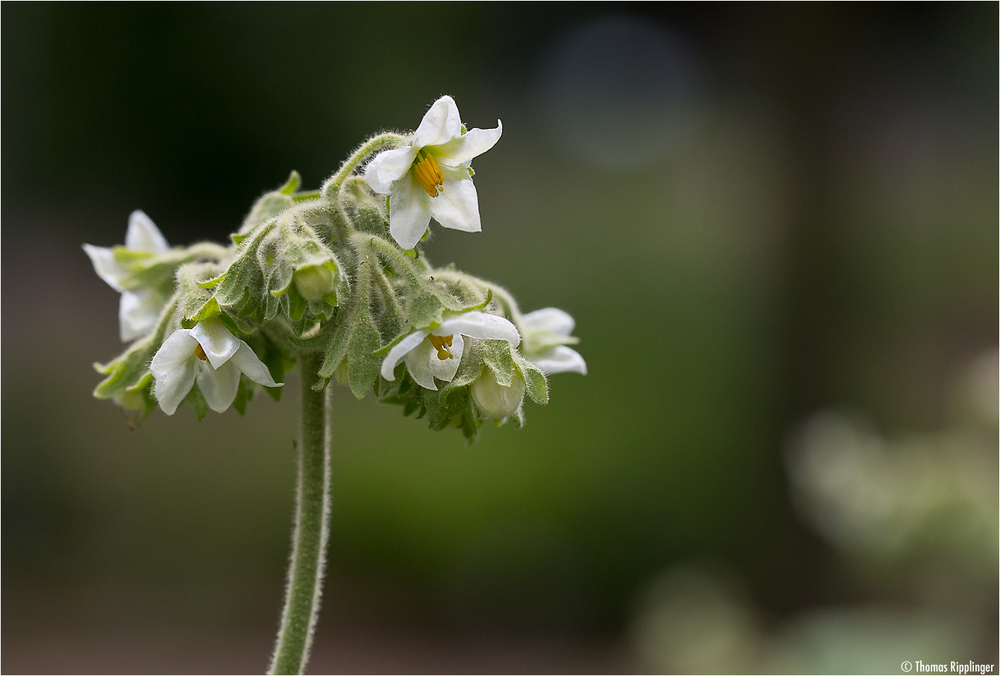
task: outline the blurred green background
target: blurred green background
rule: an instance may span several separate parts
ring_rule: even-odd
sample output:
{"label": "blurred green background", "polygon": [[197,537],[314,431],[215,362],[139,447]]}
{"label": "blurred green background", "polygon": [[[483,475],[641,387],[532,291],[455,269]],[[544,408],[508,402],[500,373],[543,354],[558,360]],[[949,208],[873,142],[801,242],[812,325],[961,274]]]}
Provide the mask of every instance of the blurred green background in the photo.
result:
{"label": "blurred green background", "polygon": [[[233,410],[198,423],[188,406],[169,419],[158,411],[132,431],[117,406],[92,399],[93,363],[118,354],[117,295],[96,277],[79,245],[121,243],[130,211],[143,208],[172,244],[226,239],[258,196],[297,169],[314,188],[369,134],[385,128],[412,129],[438,95],[453,95],[468,126],[505,125],[501,143],[475,162],[484,232],[474,235],[436,229],[426,255],[507,286],[526,311],[554,305],[573,314],[590,375],[554,375],[546,408],[526,404],[527,427],[485,428],[477,445],[466,447],[459,433],[434,433],[390,407],[336,392],[333,529],[327,585],[311,671],[613,672],[652,669],[628,638],[646,587],[664,568],[706,560],[737,575],[755,607],[774,623],[814,607],[896,597],[889,587],[856,585],[836,548],[794,510],[782,454],[793,431],[819,409],[845,406],[865,412],[889,435],[932,432],[948,424],[951,375],[998,342],[998,5],[280,4],[4,4],[2,9],[3,199],[2,501],[3,670],[7,672],[250,672],[265,669],[280,610],[293,503],[297,401],[293,386],[279,404],[259,396],[242,419]],[[954,659],[996,659],[996,575],[984,587],[987,644]]]}

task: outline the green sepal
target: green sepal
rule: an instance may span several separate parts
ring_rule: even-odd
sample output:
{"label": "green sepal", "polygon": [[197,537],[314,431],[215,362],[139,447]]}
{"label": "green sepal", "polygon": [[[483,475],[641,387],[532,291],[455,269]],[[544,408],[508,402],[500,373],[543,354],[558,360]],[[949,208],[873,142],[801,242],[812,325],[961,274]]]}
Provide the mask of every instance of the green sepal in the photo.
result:
{"label": "green sepal", "polygon": [[364,397],[378,373],[380,360],[374,353],[381,346],[381,339],[371,312],[371,297],[373,266],[369,260],[359,264],[357,281],[353,288],[347,308],[338,309],[338,321],[319,372],[320,377],[330,379],[346,356],[348,363],[348,379],[352,391],[359,399]]}
{"label": "green sepal", "polygon": [[481,310],[485,308],[492,302],[493,298],[493,293],[492,289],[487,289],[487,294],[485,300],[479,303],[468,306],[459,312],[461,313],[473,311],[477,311]]}
{"label": "green sepal", "polygon": [[386,345],[375,351],[375,356],[382,357],[384,358],[393,348],[413,331],[408,331],[399,334]]}
{"label": "green sepal", "polygon": [[147,261],[158,255],[156,252],[131,249],[124,245],[115,245],[111,247],[112,253],[116,263],[126,267],[130,267]]}
{"label": "green sepal", "polygon": [[338,327],[334,322],[327,322],[324,324],[316,325],[300,331],[297,331],[298,335],[286,335],[285,337],[292,346],[303,352],[318,352],[327,350]]}
{"label": "green sepal", "polygon": [[131,425],[134,421],[133,414],[139,413],[139,421],[144,419],[157,407],[157,402],[151,390],[154,382],[152,374],[147,371],[146,375],[136,384],[114,395],[114,401],[126,411]]}
{"label": "green sepal", "polygon": [[248,379],[245,375],[241,374],[236,397],[233,402],[233,406],[241,416],[245,414],[246,407],[253,397],[255,389],[253,382]]}
{"label": "green sepal", "polygon": [[443,320],[443,315],[446,308],[437,295],[422,288],[421,292],[410,298],[406,306],[407,313],[414,326],[427,327],[432,330],[441,324]]}
{"label": "green sepal", "polygon": [[498,384],[505,387],[511,387],[516,369],[513,358],[510,344],[502,340],[482,340],[478,342],[483,363],[493,374]]}
{"label": "green sepal", "polygon": [[220,314],[221,310],[214,296],[204,303],[204,304],[193,316],[189,318],[189,321],[195,323],[205,320]]}
{"label": "green sepal", "polygon": [[258,199],[245,219],[239,231],[233,237],[234,243],[239,244],[235,237],[246,235],[262,224],[276,217],[282,212],[295,204],[294,197],[278,190],[266,193]]}
{"label": "green sepal", "polygon": [[352,331],[347,351],[350,387],[354,395],[359,399],[363,398],[379,373],[381,361],[374,353],[379,347],[380,343],[379,334],[369,312],[359,312]]}
{"label": "green sepal", "polygon": [[301,182],[301,177],[296,170],[292,170],[286,182],[282,187],[278,189],[278,192],[287,195],[292,195],[297,189]]}
{"label": "green sepal", "polygon": [[190,261],[183,250],[172,250],[154,258],[149,258],[141,264],[135,265],[130,273],[119,279],[121,286],[128,290],[134,291],[149,288],[156,288],[169,281],[173,276],[175,270],[182,264]]}
{"label": "green sepal", "polygon": [[215,294],[220,306],[226,307],[238,304],[245,296],[256,297],[264,283],[257,257],[257,250],[261,242],[276,226],[276,221],[270,221],[254,231],[238,243],[236,255],[230,263],[228,268],[223,274],[208,280],[202,284],[210,284],[216,288]]}
{"label": "green sepal", "polygon": [[206,280],[196,281],[198,285],[205,289],[211,289],[217,286],[222,280],[225,277],[226,273],[224,272],[217,276]]}
{"label": "green sepal", "polygon": [[579,338],[572,336],[565,336],[549,331],[543,331],[527,330],[522,332],[522,349],[528,354],[534,356],[541,355],[559,346],[566,345],[574,345],[579,343]]}
{"label": "green sepal", "polygon": [[256,331],[256,328],[248,324],[239,322],[225,313],[221,313],[217,315],[217,319],[223,323],[231,332],[238,336],[243,335],[250,334]]}
{"label": "green sepal", "polygon": [[345,318],[339,322],[333,333],[332,337],[328,345],[322,366],[320,367],[319,375],[324,378],[330,379],[346,356],[351,335],[350,319]]}
{"label": "green sepal", "polygon": [[148,372],[148,365],[160,344],[147,337],[134,343],[120,356],[107,364],[93,364],[96,370],[107,377],[96,386],[93,392],[93,396],[99,399],[107,399],[136,385]]}
{"label": "green sepal", "polygon": [[348,179],[335,194],[330,194],[331,199],[335,197],[341,211],[347,218],[358,232],[368,233],[383,238],[390,238],[387,214],[381,200],[374,199],[369,187],[361,176]]}
{"label": "green sepal", "polygon": [[289,318],[294,322],[301,321],[310,303],[304,298],[303,298],[293,284],[288,287],[287,300]]}
{"label": "green sepal", "polygon": [[188,263],[178,268],[176,274],[176,280],[180,296],[179,305],[181,320],[181,325],[185,328],[191,328],[199,321],[219,314],[219,306],[211,292],[199,285],[198,281],[217,274],[218,266],[214,263]]}
{"label": "green sepal", "polygon": [[207,414],[209,407],[207,402],[199,389],[197,382],[195,382],[185,399],[193,408],[197,416],[199,422],[201,422]]}
{"label": "green sepal", "polygon": [[305,191],[296,193],[292,195],[294,202],[297,204],[304,202],[321,199],[322,195],[321,191],[317,190]]}
{"label": "green sepal", "polygon": [[[283,382],[285,374],[293,369],[296,361],[296,352],[293,348],[271,332],[261,330],[245,339],[248,344],[268,370],[274,382]],[[273,388],[261,386],[264,391],[275,401],[280,401],[284,387]],[[252,388],[256,386],[250,381],[246,384]]]}
{"label": "green sepal", "polygon": [[524,358],[520,353],[513,349],[511,351],[514,363],[520,376],[525,384],[526,393],[533,402],[540,405],[544,405],[548,403],[548,398],[547,379],[541,370],[533,363]]}
{"label": "green sepal", "polygon": [[154,288],[169,287],[176,271],[181,265],[202,261],[217,261],[227,256],[230,251],[216,244],[202,242],[188,247],[175,247],[161,253],[137,252],[121,247],[116,247],[116,259],[123,258],[128,260],[120,261],[130,272],[118,281],[127,290],[135,291]]}
{"label": "green sepal", "polygon": [[107,399],[133,388],[139,387],[149,373],[149,364],[152,358],[163,342],[167,327],[172,324],[177,308],[177,296],[175,295],[164,308],[153,332],[131,344],[120,356],[105,364],[94,363],[96,372],[108,376],[96,386],[92,395],[99,399]]}

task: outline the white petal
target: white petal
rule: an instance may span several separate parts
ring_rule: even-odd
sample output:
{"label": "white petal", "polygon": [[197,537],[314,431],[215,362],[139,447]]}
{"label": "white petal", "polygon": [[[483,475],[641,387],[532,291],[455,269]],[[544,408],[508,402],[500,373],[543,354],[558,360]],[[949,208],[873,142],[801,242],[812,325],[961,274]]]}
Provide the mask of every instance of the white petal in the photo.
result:
{"label": "white petal", "polygon": [[207,363],[203,362],[199,365],[196,379],[201,392],[210,408],[219,413],[226,411],[235,399],[239,385],[240,371],[231,361],[226,363],[220,369],[214,369]]}
{"label": "white petal", "polygon": [[437,352],[429,342],[425,340],[405,356],[404,361],[408,371],[413,380],[426,389],[437,391],[437,387],[434,381],[433,373],[430,367],[431,359],[437,359]]}
{"label": "white petal", "polygon": [[175,331],[165,340],[151,360],[150,370],[157,381],[166,378],[182,367],[190,357],[194,356],[194,352],[198,342],[190,335],[192,331],[185,329],[180,329]]}
{"label": "white petal", "polygon": [[502,133],[502,124],[498,119],[498,127],[494,129],[483,129],[475,128],[460,136],[438,147],[436,154],[439,163],[454,167],[470,161],[474,158],[492,148],[500,138]]}
{"label": "white petal", "polygon": [[431,199],[425,191],[417,182],[413,174],[409,173],[394,184],[390,200],[390,233],[398,244],[404,249],[409,250],[414,248],[428,227],[431,215],[429,203]]}
{"label": "white petal", "polygon": [[525,329],[547,331],[562,336],[569,336],[575,327],[575,320],[566,312],[557,308],[551,307],[533,311],[522,316],[521,323]]}
{"label": "white petal", "polygon": [[233,356],[230,362],[240,371],[253,381],[267,387],[280,387],[284,383],[276,383],[273,379],[268,369],[249,346],[245,341],[239,341],[240,345],[238,350]]}
{"label": "white petal", "polygon": [[164,306],[163,298],[152,290],[147,289],[136,292],[122,291],[119,310],[120,334],[122,342],[128,342],[141,337],[151,332],[155,327]]}
{"label": "white petal", "polygon": [[121,292],[124,290],[118,280],[125,276],[127,272],[116,260],[112,249],[107,247],[99,247],[84,243],[83,248],[89,257],[98,276],[116,291]]}
{"label": "white petal", "polygon": [[[163,377],[156,376],[154,392],[161,408],[167,415],[172,415],[190,391],[195,380],[198,359],[192,352],[187,359],[181,363],[179,367]],[[157,359],[154,355],[154,364]]]}
{"label": "white petal", "polygon": [[142,210],[134,210],[130,216],[125,242],[125,246],[132,250],[159,253],[169,249],[168,243],[150,218]]}
{"label": "white petal", "polygon": [[443,227],[466,232],[481,232],[481,224],[478,206],[478,195],[466,168],[461,167],[457,169],[447,168],[442,169],[445,179],[443,188],[438,196],[429,200],[430,215]]}
{"label": "white petal", "polygon": [[428,335],[429,331],[417,331],[405,337],[393,347],[383,361],[381,368],[381,374],[384,379],[390,381],[394,381],[394,369],[398,364],[408,353],[416,348],[424,339]]}
{"label": "white petal", "polygon": [[392,183],[403,177],[411,168],[419,148],[412,146],[385,151],[375,156],[365,168],[365,179],[374,192],[382,194],[390,194]]}
{"label": "white petal", "polygon": [[530,359],[540,370],[547,375],[564,372],[573,372],[587,375],[587,368],[584,359],[578,352],[566,346],[557,346],[539,357]]}
{"label": "white petal", "polygon": [[240,347],[242,341],[235,337],[221,321],[215,318],[211,318],[200,322],[191,330],[191,336],[200,344],[213,368],[218,369],[232,357]]}
{"label": "white petal", "polygon": [[434,103],[424,116],[414,134],[413,145],[417,149],[427,146],[440,145],[461,134],[461,120],[457,106],[451,96],[443,96]]}
{"label": "white petal", "polygon": [[515,347],[520,344],[520,336],[515,326],[505,318],[477,311],[473,311],[459,315],[445,321],[437,328],[431,332],[435,335],[442,336],[459,334],[479,339],[494,339],[505,340]]}
{"label": "white petal", "polygon": [[429,341],[425,340],[405,357],[405,363],[410,374],[416,382],[427,389],[437,390],[435,378],[448,382],[453,379],[458,369],[464,348],[464,342],[460,334],[454,334],[450,350],[452,357],[443,360],[439,358],[437,350]]}

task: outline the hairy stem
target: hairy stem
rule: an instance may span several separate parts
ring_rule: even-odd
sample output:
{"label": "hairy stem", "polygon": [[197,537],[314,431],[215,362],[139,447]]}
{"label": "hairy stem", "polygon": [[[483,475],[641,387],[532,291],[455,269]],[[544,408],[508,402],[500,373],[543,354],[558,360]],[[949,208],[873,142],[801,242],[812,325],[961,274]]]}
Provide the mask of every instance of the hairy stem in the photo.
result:
{"label": "hairy stem", "polygon": [[384,133],[373,137],[363,144],[346,160],[337,173],[325,182],[321,189],[322,195],[328,195],[331,189],[339,187],[343,182],[364,159],[375,152],[383,149],[405,145],[408,141],[406,137],[393,133]]}
{"label": "hairy stem", "polygon": [[319,609],[325,563],[325,554],[329,531],[330,501],[330,469],[329,432],[326,425],[327,390],[314,391],[322,356],[317,354],[306,354],[301,357],[301,400],[302,412],[299,448],[295,524],[284,611],[270,670],[270,674],[298,674],[303,672],[307,661]]}

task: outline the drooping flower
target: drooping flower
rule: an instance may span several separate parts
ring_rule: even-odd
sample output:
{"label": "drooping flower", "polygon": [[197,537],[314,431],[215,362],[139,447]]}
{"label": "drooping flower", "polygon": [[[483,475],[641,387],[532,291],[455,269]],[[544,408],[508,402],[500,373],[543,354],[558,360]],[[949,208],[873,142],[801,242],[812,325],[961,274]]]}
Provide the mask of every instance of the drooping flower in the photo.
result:
{"label": "drooping flower", "polygon": [[510,386],[505,386],[498,383],[494,374],[485,369],[478,379],[474,381],[471,387],[471,394],[474,402],[484,417],[498,420],[502,420],[516,414],[520,408],[523,401],[525,388],[522,380],[518,377],[513,378]]}
{"label": "drooping flower", "polygon": [[162,410],[171,416],[196,382],[209,407],[216,412],[224,412],[234,401],[238,390],[241,372],[251,380],[266,387],[280,387],[283,383],[275,383],[266,367],[247,344],[233,335],[219,319],[213,318],[198,323],[192,330],[180,329],[173,332],[164,342],[151,361],[150,369],[155,379],[154,393]]}
{"label": "drooping flower", "polygon": [[567,345],[578,343],[579,339],[570,335],[575,327],[575,321],[569,314],[557,308],[542,309],[523,315],[520,322],[524,335],[523,354],[547,375],[564,372],[574,372],[586,375],[587,369],[585,361],[580,354]]}
{"label": "drooping flower", "polygon": [[470,338],[504,340],[516,347],[520,342],[520,336],[515,326],[504,318],[474,310],[446,320],[433,330],[418,330],[408,335],[393,347],[383,361],[381,369],[382,377],[390,381],[394,380],[394,370],[400,361],[404,361],[411,376],[419,385],[430,390],[437,390],[435,378],[449,383],[457,372],[464,349],[463,335]]}
{"label": "drooping flower", "polygon": [[369,163],[364,178],[375,192],[390,195],[390,233],[400,246],[408,250],[414,248],[424,234],[432,217],[443,227],[468,232],[479,232],[481,228],[477,193],[472,181],[471,160],[494,146],[501,136],[503,126],[498,119],[498,128],[464,130],[457,106],[451,96],[443,96],[432,105],[416,130],[410,145],[382,152]]}
{"label": "drooping flower", "polygon": [[[131,272],[121,259],[132,253],[163,253],[169,249],[168,243],[149,217],[139,209],[130,215],[124,247],[99,247],[88,244],[82,245],[99,277],[121,294],[119,313],[121,341],[127,342],[143,336],[152,331],[167,299],[163,294],[154,289],[126,290],[121,284],[121,280]],[[121,257],[116,255],[116,249],[123,249]]]}

